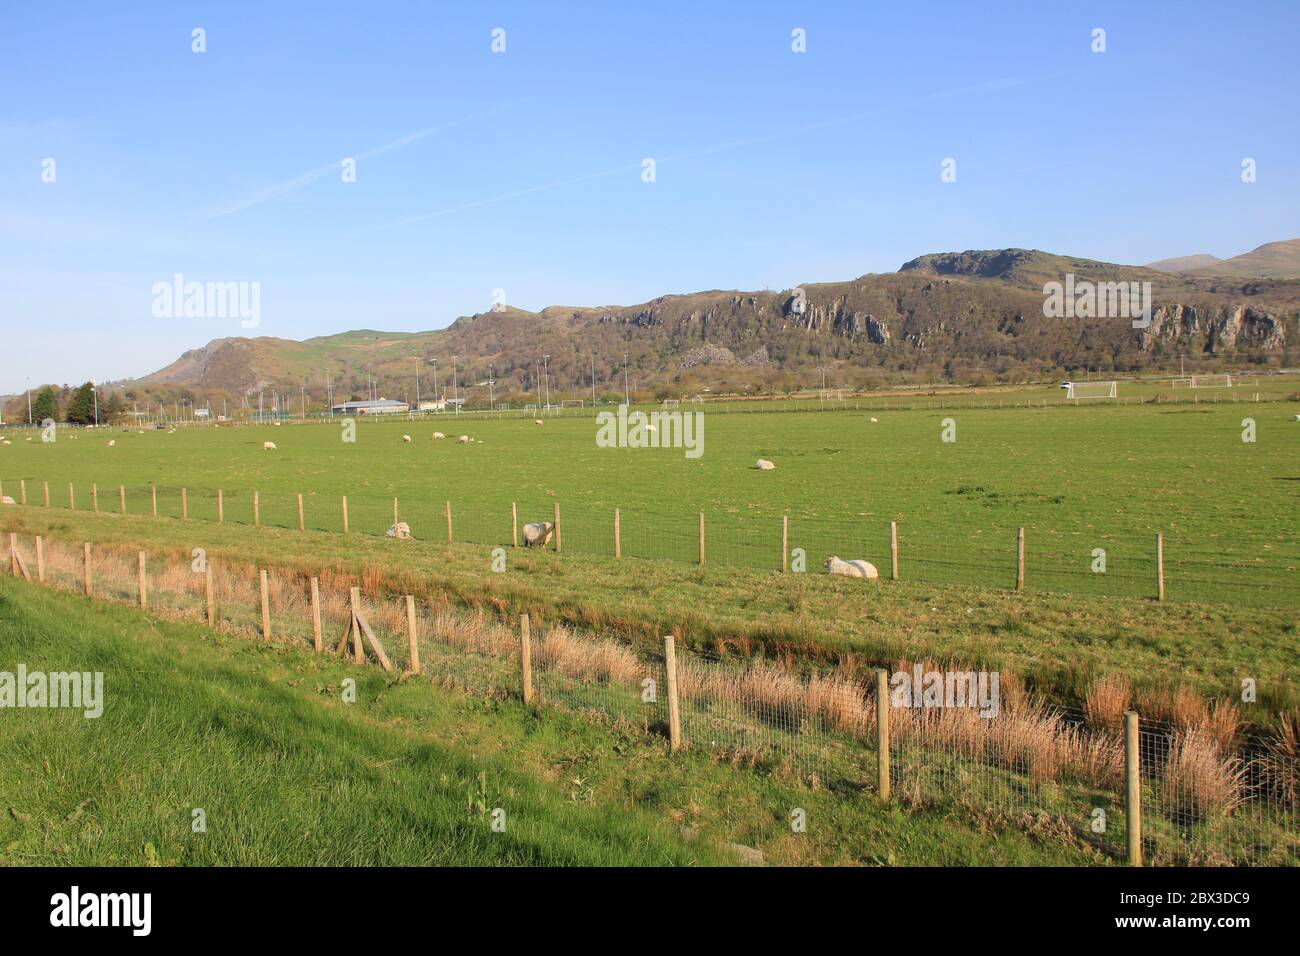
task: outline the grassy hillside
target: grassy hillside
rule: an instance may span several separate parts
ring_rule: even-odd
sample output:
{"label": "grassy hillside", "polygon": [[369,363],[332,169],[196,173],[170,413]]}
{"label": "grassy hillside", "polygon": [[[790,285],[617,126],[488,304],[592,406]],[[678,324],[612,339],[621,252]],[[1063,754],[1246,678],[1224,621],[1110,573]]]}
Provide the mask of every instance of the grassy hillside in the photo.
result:
{"label": "grassy hillside", "polygon": [[[946,811],[887,808],[866,796],[813,789],[774,768],[746,773],[689,752],[671,757],[657,739],[546,708],[536,716],[515,701],[470,696],[304,652],[258,644],[0,578],[0,658],[7,668],[23,661],[29,671],[98,670],[105,672],[106,710],[96,721],[67,710],[11,710],[0,723],[0,743],[7,757],[0,768],[0,862],[9,864],[144,865],[692,865],[746,862],[968,865],[1097,863],[1107,858],[1041,821],[990,817],[963,822]],[[795,835],[787,822],[793,806],[807,811],[808,832]],[[344,679],[357,682],[356,703],[340,700]],[[491,811],[505,809],[506,831],[492,832]],[[192,832],[193,809],[206,813],[206,833]]]}

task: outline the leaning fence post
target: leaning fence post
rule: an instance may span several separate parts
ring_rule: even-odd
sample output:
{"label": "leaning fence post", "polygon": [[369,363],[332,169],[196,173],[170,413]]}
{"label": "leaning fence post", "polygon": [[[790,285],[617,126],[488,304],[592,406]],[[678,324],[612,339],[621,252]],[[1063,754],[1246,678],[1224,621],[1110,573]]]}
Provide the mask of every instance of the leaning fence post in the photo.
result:
{"label": "leaning fence post", "polygon": [[310,582],[311,604],[314,648],[316,653],[322,653],[322,632],[319,581],[318,577],[311,577]]}
{"label": "leaning fence post", "polygon": [[37,578],[40,583],[44,583],[46,579],[44,543],[44,539],[40,536],[35,536],[35,548],[37,568]]}
{"label": "leaning fence post", "polygon": [[205,564],[205,598],[207,622],[209,627],[215,627],[216,622],[213,574],[211,563]]}
{"label": "leaning fence post", "polygon": [[665,647],[665,679],[668,698],[668,707],[670,750],[675,752],[681,749],[680,714],[679,709],[675,648],[675,640],[671,634],[664,637]]}
{"label": "leaning fence post", "polygon": [[451,504],[448,499],[445,503],[445,512],[447,535],[447,543],[451,544],[453,540],[453,534],[452,513]]}
{"label": "leaning fence post", "polygon": [[897,521],[890,521],[891,580],[899,580],[898,540],[897,531]]}
{"label": "leaning fence post", "polygon": [[532,664],[530,630],[530,618],[526,613],[520,616],[521,640],[521,679],[524,705],[532,705],[534,696],[532,674]]}
{"label": "leaning fence post", "polygon": [[87,541],[83,546],[84,591],[86,596],[89,597],[93,594],[91,562],[91,545]]}
{"label": "leaning fence post", "polygon": [[298,523],[299,529],[300,532],[305,531],[305,520],[303,498],[303,494],[299,493],[297,495]]}
{"label": "leaning fence post", "polygon": [[1140,756],[1139,715],[1133,711],[1128,711],[1125,716],[1126,786],[1126,802],[1125,806],[1127,851],[1128,861],[1132,866],[1142,867]]}
{"label": "leaning fence post", "polygon": [[555,545],[555,550],[557,554],[561,551],[561,528],[560,507],[557,500],[553,504],[553,514]]}
{"label": "leaning fence post", "polygon": [[262,629],[263,639],[267,641],[271,640],[271,630],[268,574],[267,570],[262,569],[259,576],[260,580],[260,594]]}
{"label": "leaning fence post", "polygon": [[1025,574],[1025,531],[1023,527],[1019,527],[1017,533],[1017,568],[1015,590],[1023,590]]}
{"label": "leaning fence post", "polygon": [[347,495],[342,495],[342,528],[343,534],[347,534],[349,531],[348,506]]}
{"label": "leaning fence post", "polygon": [[517,503],[512,501],[512,547],[518,548],[518,526]]}
{"label": "leaning fence post", "polygon": [[255,528],[260,527],[260,495],[258,491],[254,491],[252,500],[253,508],[253,523]]}
{"label": "leaning fence post", "polygon": [[788,515],[783,515],[782,524],[782,541],[781,568],[783,573],[788,572],[788,556],[789,552],[788,543],[788,528],[789,520]]}
{"label": "leaning fence post", "polygon": [[1156,568],[1157,600],[1163,602],[1165,598],[1164,564],[1163,547],[1163,533],[1156,533]]}
{"label": "leaning fence post", "polygon": [[410,672],[416,674],[421,672],[418,645],[418,635],[416,623],[415,603],[413,595],[405,595],[405,603],[409,644],[410,666]]}
{"label": "leaning fence post", "polygon": [[147,559],[145,551],[138,551],[138,581],[139,603],[142,610],[148,607],[147,592],[146,563]]}
{"label": "leaning fence post", "polygon": [[621,559],[621,517],[619,508],[614,508],[614,553],[616,559]]}
{"label": "leaning fence post", "polygon": [[890,767],[889,691],[889,673],[884,669],[878,669],[876,687],[877,723],[877,748],[878,752],[877,769],[878,790],[881,800],[886,801],[890,799],[891,778]]}

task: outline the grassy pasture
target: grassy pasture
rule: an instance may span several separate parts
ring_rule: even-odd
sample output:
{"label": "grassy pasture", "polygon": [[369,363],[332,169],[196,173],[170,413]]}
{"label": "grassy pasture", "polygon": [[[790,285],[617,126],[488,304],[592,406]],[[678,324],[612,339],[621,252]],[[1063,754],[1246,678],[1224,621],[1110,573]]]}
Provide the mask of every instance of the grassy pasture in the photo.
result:
{"label": "grassy pasture", "polygon": [[[699,511],[705,512],[708,561],[769,570],[781,566],[781,515],[790,517],[790,547],[805,549],[810,571],[830,554],[870,560],[888,574],[888,522],[899,521],[902,576],[915,580],[1008,588],[1015,579],[1015,528],[1027,528],[1027,586],[1076,593],[1139,597],[1155,592],[1154,534],[1164,533],[1167,593],[1171,599],[1287,607],[1300,603],[1300,550],[1293,530],[1300,479],[1300,430],[1294,402],[1229,402],[1224,389],[1218,403],[1027,406],[1032,391],[983,396],[993,406],[932,407],[939,399],[917,397],[917,409],[731,414],[705,413],[704,455],[688,460],[680,449],[599,449],[591,416],[568,413],[535,426],[530,418],[358,421],[355,444],[341,442],[339,423],[144,432],[65,431],[54,445],[21,439],[0,448],[0,479],[11,496],[25,477],[29,504],[41,502],[41,481],[49,480],[54,507],[68,506],[68,482],[76,482],[78,509],[90,507],[90,483],[99,484],[101,510],[117,510],[117,485],[128,486],[128,512],[147,513],[154,484],[161,514],[180,515],[180,488],[188,488],[190,518],[212,520],[216,514],[215,489],[224,488],[227,522],[252,522],[251,491],[258,490],[263,525],[297,527],[296,493],[303,492],[308,528],[341,531],[341,495],[348,495],[351,529],[375,535],[391,524],[393,497],[419,539],[445,538],[444,501],[451,500],[456,539],[487,544],[510,543],[510,502],[518,502],[520,522],[550,518],[553,501],[562,504],[564,550],[612,556],[612,511],[621,508],[624,556],[696,561]],[[758,456],[776,461],[776,471],[761,473],[750,467]],[[1245,417],[1255,420],[1256,442],[1241,441]],[[1106,573],[1092,571],[1096,548],[1106,550]],[[945,419],[955,422],[956,442],[940,441]],[[478,440],[467,447],[453,441],[462,431]],[[430,440],[435,429],[451,436],[445,441]],[[279,449],[261,451],[269,438]]]}

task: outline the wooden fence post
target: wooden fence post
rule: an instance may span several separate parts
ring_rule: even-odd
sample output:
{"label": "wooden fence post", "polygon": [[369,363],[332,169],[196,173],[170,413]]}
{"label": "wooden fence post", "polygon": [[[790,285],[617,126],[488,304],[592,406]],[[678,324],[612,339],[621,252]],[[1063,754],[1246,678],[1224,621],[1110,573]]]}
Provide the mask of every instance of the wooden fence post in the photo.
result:
{"label": "wooden fence post", "polygon": [[788,543],[788,530],[789,520],[788,515],[783,515],[782,524],[782,545],[781,566],[783,574],[788,571],[788,556],[789,552]]}
{"label": "wooden fence post", "polygon": [[217,517],[218,523],[224,523],[224,490],[219,488],[217,491]]}
{"label": "wooden fence post", "polygon": [[17,577],[20,575],[17,547],[17,534],[12,532],[8,534],[8,544],[10,572],[12,576]]}
{"label": "wooden fence post", "polygon": [[621,517],[619,508],[614,508],[614,550],[616,559],[621,559]]}
{"label": "wooden fence post", "polygon": [[215,627],[216,623],[214,585],[212,567],[210,563],[205,563],[205,598],[207,622],[209,627]]}
{"label": "wooden fence post", "polygon": [[313,640],[315,653],[322,653],[322,632],[319,581],[317,577],[310,578],[311,606],[313,630]]}
{"label": "wooden fence post", "polygon": [[181,491],[182,514],[181,516],[183,520],[188,520],[188,494],[186,488],[182,488]]}
{"label": "wooden fence post", "polygon": [[532,705],[534,700],[534,692],[532,674],[532,663],[530,625],[530,617],[524,613],[520,618],[521,650],[521,679],[523,698],[525,705]]}
{"label": "wooden fence post", "polygon": [[557,500],[553,504],[553,520],[554,526],[555,548],[556,553],[561,553],[561,526],[560,507]]}
{"label": "wooden fence post", "polygon": [[83,566],[84,592],[87,597],[93,596],[93,586],[91,564],[91,544],[87,542],[83,544]]}
{"label": "wooden fence post", "polygon": [[157,490],[156,485],[151,485],[151,514],[153,518],[157,518],[158,514],[157,509]]}
{"label": "wooden fence post", "polygon": [[253,503],[253,523],[255,528],[260,527],[260,493],[256,489],[253,493],[252,505]]}
{"label": "wooden fence post", "polygon": [[448,499],[445,503],[445,512],[447,535],[447,543],[450,544],[453,542],[453,534],[452,513],[451,504]]}
{"label": "wooden fence post", "polygon": [[877,705],[877,747],[878,751],[877,772],[878,793],[882,801],[890,800],[891,780],[890,764],[889,693],[889,672],[881,668],[877,673],[876,689]]}
{"label": "wooden fence post", "polygon": [[1157,600],[1161,602],[1165,600],[1164,564],[1163,549],[1163,533],[1156,533],[1156,554]]}
{"label": "wooden fence post", "polygon": [[420,665],[418,643],[418,634],[416,622],[415,602],[413,595],[406,595],[405,600],[409,647],[410,664],[409,671],[414,674],[419,674],[421,669]]}
{"label": "wooden fence post", "polygon": [[126,514],[126,501],[124,485],[119,485],[119,514],[124,515]]}
{"label": "wooden fence post", "polygon": [[44,506],[47,510],[51,507],[51,503],[49,485],[49,481],[44,481],[43,486]]}
{"label": "wooden fence post", "polygon": [[343,534],[347,534],[349,530],[348,503],[347,497],[345,494],[342,498],[342,526]]}
{"label": "wooden fence post", "polygon": [[392,526],[395,528],[399,522],[399,506],[398,497],[393,497],[393,519]]}
{"label": "wooden fence post", "polygon": [[268,570],[260,569],[260,595],[262,630],[263,640],[271,641],[271,630]]}
{"label": "wooden fence post", "polygon": [[891,564],[891,579],[897,581],[899,576],[897,521],[890,521],[890,542]]}
{"label": "wooden fence post", "polygon": [[46,579],[44,540],[42,536],[35,536],[35,547],[37,570],[37,577],[39,582],[44,583]]}
{"label": "wooden fence post", "polygon": [[702,567],[706,562],[705,520],[705,516],[703,512],[699,512],[699,563]]}
{"label": "wooden fence post", "polygon": [[27,499],[25,483],[25,479],[20,479],[20,504],[25,506],[27,503]]}
{"label": "wooden fence post", "polygon": [[517,502],[512,502],[512,547],[518,548],[518,525]]}
{"label": "wooden fence post", "polygon": [[1129,865],[1142,867],[1141,820],[1140,742],[1139,729],[1139,715],[1133,711],[1128,711],[1125,716],[1126,786],[1126,799],[1125,808],[1127,853]]}
{"label": "wooden fence post", "polygon": [[305,531],[305,520],[303,496],[300,492],[297,496],[298,524],[299,530],[301,532]]}
{"label": "wooden fence post", "polygon": [[94,514],[98,514],[99,512],[98,494],[97,489],[97,484],[92,483],[92,510]]}
{"label": "wooden fence post", "polygon": [[350,605],[352,616],[351,633],[352,631],[354,661],[359,664],[364,662],[364,654],[362,644],[362,636],[358,618],[360,610],[360,587],[351,587],[350,592]]}
{"label": "wooden fence post", "polygon": [[681,747],[680,715],[679,708],[674,637],[668,634],[664,639],[665,647],[665,679],[668,698],[668,709],[670,748],[671,752],[678,752]]}
{"label": "wooden fence post", "polygon": [[68,486],[69,494],[69,509],[75,512],[75,499],[74,484],[70,481]]}
{"label": "wooden fence post", "polygon": [[147,592],[146,563],[147,559],[145,551],[138,551],[138,587],[140,608],[144,609],[148,607]]}
{"label": "wooden fence post", "polygon": [[1023,590],[1024,586],[1025,572],[1025,531],[1023,527],[1019,527],[1017,533],[1017,568],[1015,590]]}

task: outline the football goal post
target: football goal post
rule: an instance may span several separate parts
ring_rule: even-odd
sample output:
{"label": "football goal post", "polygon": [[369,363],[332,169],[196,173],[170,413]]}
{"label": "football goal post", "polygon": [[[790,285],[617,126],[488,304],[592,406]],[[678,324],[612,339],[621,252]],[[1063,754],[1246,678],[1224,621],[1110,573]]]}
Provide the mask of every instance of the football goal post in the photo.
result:
{"label": "football goal post", "polygon": [[1199,375],[1173,379],[1173,387],[1178,388],[1184,387],[1189,388],[1221,388],[1234,386],[1230,373],[1219,373],[1217,374]]}
{"label": "football goal post", "polygon": [[1117,381],[1107,382],[1070,382],[1067,389],[1067,398],[1076,400],[1085,399],[1117,399]]}

